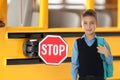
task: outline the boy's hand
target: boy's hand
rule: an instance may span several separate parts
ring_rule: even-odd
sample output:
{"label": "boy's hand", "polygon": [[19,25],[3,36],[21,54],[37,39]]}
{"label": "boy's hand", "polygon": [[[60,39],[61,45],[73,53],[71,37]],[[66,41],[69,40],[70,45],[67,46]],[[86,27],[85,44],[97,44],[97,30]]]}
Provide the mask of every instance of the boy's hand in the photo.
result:
{"label": "boy's hand", "polygon": [[98,45],[97,50],[98,48],[98,53],[103,54],[106,56],[104,57],[109,57],[110,56],[110,52],[109,51],[104,44],[104,46],[102,46]]}

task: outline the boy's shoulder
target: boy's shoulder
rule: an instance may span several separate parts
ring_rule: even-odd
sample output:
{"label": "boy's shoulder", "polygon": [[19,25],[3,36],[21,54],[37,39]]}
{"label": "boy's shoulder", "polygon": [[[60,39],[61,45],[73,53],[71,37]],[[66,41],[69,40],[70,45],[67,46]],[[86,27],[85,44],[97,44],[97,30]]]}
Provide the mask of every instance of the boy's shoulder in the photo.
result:
{"label": "boy's shoulder", "polygon": [[78,42],[82,41],[80,40],[82,39],[84,39],[80,37],[75,40]]}
{"label": "boy's shoulder", "polygon": [[84,37],[79,37],[75,40],[79,40],[84,39]]}
{"label": "boy's shoulder", "polygon": [[81,40],[81,37],[80,37],[75,40]]}

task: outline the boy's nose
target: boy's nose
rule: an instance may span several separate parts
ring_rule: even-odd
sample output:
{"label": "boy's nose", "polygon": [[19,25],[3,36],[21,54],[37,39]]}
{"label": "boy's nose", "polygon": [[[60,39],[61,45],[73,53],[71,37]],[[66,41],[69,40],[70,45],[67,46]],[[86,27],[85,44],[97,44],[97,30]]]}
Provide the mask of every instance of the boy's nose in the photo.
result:
{"label": "boy's nose", "polygon": [[90,28],[91,26],[92,25],[88,24],[87,27]]}

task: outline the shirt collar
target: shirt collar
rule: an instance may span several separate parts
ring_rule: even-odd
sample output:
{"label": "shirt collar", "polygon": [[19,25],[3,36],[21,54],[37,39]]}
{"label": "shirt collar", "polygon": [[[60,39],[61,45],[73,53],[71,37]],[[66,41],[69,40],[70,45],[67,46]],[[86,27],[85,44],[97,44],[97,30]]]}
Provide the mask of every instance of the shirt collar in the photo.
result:
{"label": "shirt collar", "polygon": [[[85,34],[80,38],[82,39],[83,38],[87,39],[85,35]],[[96,38],[97,40],[97,36],[95,35],[92,40]]]}

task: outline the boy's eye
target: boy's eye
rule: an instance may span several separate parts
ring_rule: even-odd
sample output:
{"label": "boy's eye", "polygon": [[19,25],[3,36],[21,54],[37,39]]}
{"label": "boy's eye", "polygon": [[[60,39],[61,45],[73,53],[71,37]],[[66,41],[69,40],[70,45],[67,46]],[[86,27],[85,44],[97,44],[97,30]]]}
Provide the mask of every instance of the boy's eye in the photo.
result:
{"label": "boy's eye", "polygon": [[84,24],[87,24],[87,22],[84,22]]}
{"label": "boy's eye", "polygon": [[94,22],[89,23],[92,24],[94,24]]}

